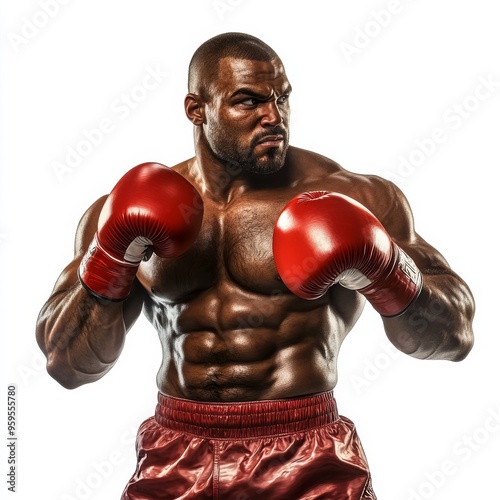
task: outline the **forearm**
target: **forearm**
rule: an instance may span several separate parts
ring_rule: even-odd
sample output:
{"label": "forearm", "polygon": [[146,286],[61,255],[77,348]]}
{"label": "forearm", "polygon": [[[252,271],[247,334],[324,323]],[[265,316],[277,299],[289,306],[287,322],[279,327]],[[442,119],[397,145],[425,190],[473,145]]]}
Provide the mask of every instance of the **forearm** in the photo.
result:
{"label": "forearm", "polygon": [[97,380],[109,371],[119,356],[124,344],[126,330],[123,318],[123,303],[111,303],[104,304],[96,299],[78,283],[67,290],[56,293],[49,299],[40,312],[37,324],[37,340],[47,359],[47,369],[50,375],[66,388],[73,388]]}
{"label": "forearm", "polygon": [[474,315],[474,300],[468,287],[460,278],[452,273],[424,273],[422,291],[413,304],[400,316],[393,318],[383,318],[386,333],[393,344],[402,351],[414,357],[421,359],[441,359],[457,361],[464,359],[472,348],[473,342],[472,320]]}

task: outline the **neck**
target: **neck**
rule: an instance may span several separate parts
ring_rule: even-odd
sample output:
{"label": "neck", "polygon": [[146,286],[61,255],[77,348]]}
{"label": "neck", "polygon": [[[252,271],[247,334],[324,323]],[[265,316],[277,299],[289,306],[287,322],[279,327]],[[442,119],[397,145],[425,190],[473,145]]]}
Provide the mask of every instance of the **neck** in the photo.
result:
{"label": "neck", "polygon": [[273,174],[258,174],[247,172],[239,165],[233,162],[228,162],[216,157],[211,150],[203,137],[195,131],[195,160],[192,165],[192,169],[191,173],[197,180],[198,184],[204,195],[209,197],[217,201],[229,201],[233,198],[235,194],[251,190],[256,190],[268,188],[275,188],[283,185],[289,182],[289,168],[287,168],[287,163],[277,172]]}

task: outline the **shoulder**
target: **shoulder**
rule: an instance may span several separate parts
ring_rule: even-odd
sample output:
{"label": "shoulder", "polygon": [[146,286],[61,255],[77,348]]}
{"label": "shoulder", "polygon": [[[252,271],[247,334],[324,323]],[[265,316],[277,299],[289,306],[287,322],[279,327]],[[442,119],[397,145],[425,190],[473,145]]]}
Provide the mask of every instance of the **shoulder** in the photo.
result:
{"label": "shoulder", "polygon": [[347,195],[365,206],[382,222],[391,233],[404,235],[413,230],[413,219],[408,201],[402,191],[392,182],[377,175],[352,172],[345,168],[335,161],[319,154],[291,146],[289,155],[292,162],[298,170],[301,179],[298,183],[303,191],[316,190],[323,190],[336,192]]}
{"label": "shoulder", "polygon": [[290,146],[287,153],[287,168],[292,170],[299,181],[306,181],[317,178],[320,179],[330,174],[336,174],[346,171],[337,162],[320,154],[308,150]]}
{"label": "shoulder", "polygon": [[395,198],[399,198],[402,194],[392,182],[377,175],[353,172],[343,167],[336,161],[314,152],[294,147],[290,147],[287,160],[294,171],[297,184],[306,187],[317,186],[318,189],[331,190],[350,196],[363,203],[369,208],[376,204],[379,199],[386,201]]}
{"label": "shoulder", "polygon": [[192,157],[172,166],[171,168],[177,172],[185,177],[190,177],[193,164],[197,158],[193,157]]}
{"label": "shoulder", "polygon": [[98,221],[102,208],[108,196],[109,195],[103,195],[94,202],[85,212],[79,221],[76,233],[74,246],[76,255],[83,255],[91,241],[97,229]]}

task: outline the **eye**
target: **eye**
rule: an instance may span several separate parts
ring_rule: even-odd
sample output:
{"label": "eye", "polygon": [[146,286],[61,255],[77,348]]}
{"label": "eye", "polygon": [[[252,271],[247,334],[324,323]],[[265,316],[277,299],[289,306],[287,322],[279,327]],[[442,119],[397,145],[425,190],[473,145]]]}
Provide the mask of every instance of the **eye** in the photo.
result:
{"label": "eye", "polygon": [[248,106],[255,106],[260,102],[255,98],[249,98],[239,102],[242,104]]}
{"label": "eye", "polygon": [[288,101],[289,95],[285,94],[286,95],[281,96],[277,99],[277,103],[279,104],[283,104]]}

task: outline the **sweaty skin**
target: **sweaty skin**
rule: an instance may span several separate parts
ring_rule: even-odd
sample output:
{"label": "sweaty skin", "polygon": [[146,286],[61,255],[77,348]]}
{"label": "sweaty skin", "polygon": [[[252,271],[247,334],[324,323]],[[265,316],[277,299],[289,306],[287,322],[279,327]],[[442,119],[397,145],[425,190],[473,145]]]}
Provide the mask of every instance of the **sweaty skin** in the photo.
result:
{"label": "sweaty skin", "polygon": [[142,311],[158,332],[164,354],[157,378],[158,390],[168,395],[201,401],[237,401],[285,398],[327,391],[336,385],[339,347],[362,313],[365,298],[336,284],[321,298],[309,301],[294,296],[282,283],[272,258],[272,229],[283,207],[295,195],[305,191],[324,190],[346,194],[366,206],[380,220],[395,242],[411,256],[423,274],[423,290],[403,316],[382,319],[388,339],[400,350],[417,358],[462,360],[471,349],[474,302],[467,285],[450,268],[443,256],[415,232],[410,206],[397,187],[382,178],[351,173],[333,161],[310,151],[288,146],[290,85],[280,60],[258,61],[227,58],[220,65],[221,78],[204,98],[192,91],[185,99],[186,114],[194,126],[195,156],[173,167],[196,187],[204,201],[204,217],[201,231],[193,246],[184,254],[171,260],[154,256],[141,264],[132,293],[124,303],[103,303],[91,296],[78,282],[76,270],[96,230],[99,213],[106,197],[95,202],[83,217],[77,230],[75,257],[61,275],[52,294],[39,315],[37,339],[47,358],[48,373],[69,389],[99,379],[114,365],[123,347],[126,335]]}

